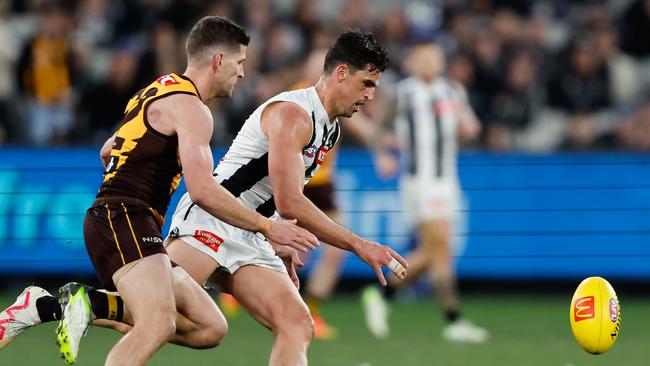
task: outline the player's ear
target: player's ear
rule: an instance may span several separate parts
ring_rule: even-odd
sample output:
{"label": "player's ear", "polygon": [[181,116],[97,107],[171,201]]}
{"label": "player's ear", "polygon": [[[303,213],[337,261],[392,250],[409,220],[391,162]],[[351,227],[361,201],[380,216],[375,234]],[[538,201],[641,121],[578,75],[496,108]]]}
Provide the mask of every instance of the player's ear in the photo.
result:
{"label": "player's ear", "polygon": [[340,82],[344,80],[350,75],[350,71],[347,65],[345,64],[341,64],[336,67],[334,72],[336,76],[336,81]]}
{"label": "player's ear", "polygon": [[224,54],[220,52],[218,52],[214,54],[212,58],[211,63],[212,70],[216,72],[217,71],[221,68],[223,61]]}

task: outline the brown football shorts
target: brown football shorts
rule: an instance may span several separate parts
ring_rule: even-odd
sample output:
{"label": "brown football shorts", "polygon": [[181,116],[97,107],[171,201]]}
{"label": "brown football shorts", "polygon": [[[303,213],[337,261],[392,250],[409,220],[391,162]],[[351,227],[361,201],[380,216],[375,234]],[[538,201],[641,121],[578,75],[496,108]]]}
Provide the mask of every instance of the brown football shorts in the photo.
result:
{"label": "brown football shorts", "polygon": [[87,211],[84,221],[84,237],[86,248],[103,288],[109,290],[116,289],[111,276],[119,269],[130,262],[149,256],[160,253],[166,254],[161,233],[161,224],[159,216],[149,207],[140,201],[129,199],[107,201],[99,198]]}

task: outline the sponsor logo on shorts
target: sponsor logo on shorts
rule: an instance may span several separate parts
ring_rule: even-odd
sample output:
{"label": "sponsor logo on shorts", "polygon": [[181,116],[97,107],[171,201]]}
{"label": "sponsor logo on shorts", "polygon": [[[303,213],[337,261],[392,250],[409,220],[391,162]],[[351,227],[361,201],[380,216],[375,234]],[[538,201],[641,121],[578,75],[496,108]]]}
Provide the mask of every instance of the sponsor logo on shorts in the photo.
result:
{"label": "sponsor logo on shorts", "polygon": [[211,232],[202,230],[196,230],[193,237],[202,243],[215,252],[218,252],[219,246],[223,243],[223,239],[217,235]]}
{"label": "sponsor logo on shorts", "polygon": [[609,314],[610,320],[615,324],[618,319],[618,305],[615,299],[611,298],[609,302]]}
{"label": "sponsor logo on shorts", "polygon": [[574,312],[574,321],[577,322],[593,318],[595,317],[595,305],[594,296],[586,296],[588,297],[583,297],[575,300],[573,308]]}

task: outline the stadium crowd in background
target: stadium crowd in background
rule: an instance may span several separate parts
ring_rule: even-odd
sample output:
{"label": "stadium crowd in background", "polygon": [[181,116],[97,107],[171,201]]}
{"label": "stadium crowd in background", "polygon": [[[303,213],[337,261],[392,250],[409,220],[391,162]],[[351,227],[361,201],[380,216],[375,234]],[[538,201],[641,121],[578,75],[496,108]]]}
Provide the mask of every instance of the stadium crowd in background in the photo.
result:
{"label": "stadium crowd in background", "polygon": [[[434,38],[443,48],[448,58],[447,75],[467,87],[472,105],[486,128],[477,147],[500,151],[550,151],[560,149],[648,149],[646,136],[650,122],[650,47],[641,35],[650,33],[650,0],[603,1],[451,0],[428,1],[416,0],[340,0],[335,2],[322,0],[80,0],[0,0],[0,145],[97,145],[107,138],[122,118],[114,106],[123,105],[133,93],[155,76],[179,70],[185,61],[181,42],[193,20],[210,13],[229,16],[250,30],[252,36],[245,79],[233,99],[213,108],[218,122],[214,142],[220,146],[227,145],[255,105],[300,80],[301,66],[312,49],[326,47],[340,31],[354,26],[375,32],[396,61],[387,73],[381,91],[389,93],[403,75],[401,56],[408,45],[423,38]],[[382,103],[376,103],[364,113],[382,113]]]}

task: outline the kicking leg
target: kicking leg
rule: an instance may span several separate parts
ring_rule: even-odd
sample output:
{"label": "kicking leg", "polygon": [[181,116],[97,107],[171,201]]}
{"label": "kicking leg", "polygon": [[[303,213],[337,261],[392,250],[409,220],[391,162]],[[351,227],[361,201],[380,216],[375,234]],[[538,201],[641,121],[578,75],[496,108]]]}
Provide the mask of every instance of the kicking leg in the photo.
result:
{"label": "kicking leg", "polygon": [[297,290],[287,275],[267,268],[250,265],[241,268],[232,275],[232,294],[249,312],[256,319],[271,329],[275,339],[270,358],[269,365],[307,365],[307,350],[313,335],[313,323],[308,308],[302,300]]}
{"label": "kicking leg", "polygon": [[[177,333],[171,342],[195,348],[210,348],[219,345],[228,331],[227,321],[213,300],[199,285],[205,283],[213,272],[218,268],[218,264],[210,257],[198,251],[180,239],[173,239],[166,247],[169,256],[172,261],[180,266],[173,269],[176,274],[175,291],[178,312],[177,321]],[[186,273],[189,277],[181,276]]]}
{"label": "kicking leg", "polygon": [[[180,345],[198,349],[204,349],[216,347],[222,342],[228,330],[227,321],[216,304],[204,289],[199,284],[186,274],[183,278],[177,279],[174,287],[174,291],[176,299],[176,305],[178,313],[176,319],[176,333],[170,342]],[[172,269],[177,273],[181,271],[185,273],[179,266]]]}

